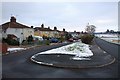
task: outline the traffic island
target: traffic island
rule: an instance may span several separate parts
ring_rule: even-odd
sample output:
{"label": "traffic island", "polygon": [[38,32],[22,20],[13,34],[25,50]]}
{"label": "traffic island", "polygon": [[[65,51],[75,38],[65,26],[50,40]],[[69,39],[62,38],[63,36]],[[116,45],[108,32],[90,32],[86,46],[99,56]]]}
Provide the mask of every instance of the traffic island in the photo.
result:
{"label": "traffic island", "polygon": [[109,65],[113,63],[114,63],[115,59],[115,58],[108,53],[104,51],[101,49],[100,48],[100,47],[95,44],[94,44],[90,46],[91,51],[95,54],[94,55],[90,57],[85,59],[84,61],[84,59],[80,60],[76,60],[72,59],[76,56],[75,55],[67,54],[58,53],[54,54],[56,53],[42,54],[38,54],[36,55],[37,54],[33,55],[30,59],[32,59],[30,60],[38,64],[43,65],[55,67],[64,68],[90,68],[101,67]]}
{"label": "traffic island", "polygon": [[75,56],[74,55],[64,54],[41,54],[39,55],[35,56],[37,57],[31,57],[31,60],[36,63],[43,65],[56,67],[67,68],[87,68],[98,67],[102,67],[110,64],[114,62],[115,61],[115,57],[114,59],[111,55],[103,55],[102,57],[102,55],[99,57],[95,56],[97,57],[91,57],[91,59],[89,60],[77,60],[71,59]]}

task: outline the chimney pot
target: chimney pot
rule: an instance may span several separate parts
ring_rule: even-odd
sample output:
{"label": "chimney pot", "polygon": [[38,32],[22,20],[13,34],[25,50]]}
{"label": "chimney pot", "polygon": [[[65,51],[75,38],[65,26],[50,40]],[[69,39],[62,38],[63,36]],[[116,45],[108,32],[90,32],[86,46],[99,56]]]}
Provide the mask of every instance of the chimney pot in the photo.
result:
{"label": "chimney pot", "polygon": [[13,15],[10,20],[10,22],[16,22],[16,19]]}

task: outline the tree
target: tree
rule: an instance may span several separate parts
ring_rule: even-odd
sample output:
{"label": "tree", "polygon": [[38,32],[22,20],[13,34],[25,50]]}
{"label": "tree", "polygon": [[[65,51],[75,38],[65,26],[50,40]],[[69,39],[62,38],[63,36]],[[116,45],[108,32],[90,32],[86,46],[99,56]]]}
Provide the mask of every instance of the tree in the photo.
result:
{"label": "tree", "polygon": [[107,33],[109,33],[110,32],[108,28],[106,32]]}
{"label": "tree", "polygon": [[114,30],[110,30],[110,33],[114,33]]}
{"label": "tree", "polygon": [[94,25],[90,25],[88,24],[85,29],[86,32],[90,34],[93,34],[95,31],[96,27]]}

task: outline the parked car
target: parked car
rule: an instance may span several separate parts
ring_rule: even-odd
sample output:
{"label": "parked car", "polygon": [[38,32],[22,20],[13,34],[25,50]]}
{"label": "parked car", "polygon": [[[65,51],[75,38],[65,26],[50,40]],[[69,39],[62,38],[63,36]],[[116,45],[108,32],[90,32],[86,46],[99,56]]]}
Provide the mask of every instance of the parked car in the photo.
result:
{"label": "parked car", "polygon": [[33,39],[36,40],[43,41],[43,38],[39,36],[33,36]]}
{"label": "parked car", "polygon": [[67,41],[72,42],[74,41],[73,38],[71,38]]}
{"label": "parked car", "polygon": [[52,43],[57,43],[59,40],[56,38],[51,38],[48,40]]}

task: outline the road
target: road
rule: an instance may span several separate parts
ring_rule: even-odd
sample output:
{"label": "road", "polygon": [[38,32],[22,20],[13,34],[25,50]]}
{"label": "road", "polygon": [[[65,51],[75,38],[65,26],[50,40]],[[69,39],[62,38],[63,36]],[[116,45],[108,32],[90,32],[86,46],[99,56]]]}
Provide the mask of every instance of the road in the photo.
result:
{"label": "road", "polygon": [[117,60],[112,64],[104,67],[98,68],[79,69],[69,69],[59,68],[44,66],[36,64],[31,61],[30,60],[29,58],[34,54],[50,49],[58,47],[65,45],[66,44],[59,45],[45,46],[32,49],[30,49],[26,51],[24,51],[17,53],[14,54],[14,53],[7,55],[3,56],[2,59],[3,67],[2,65],[3,69],[2,68],[3,72],[3,78],[117,78],[118,76],[118,53],[117,48],[118,50],[118,45],[116,45],[108,43],[105,41],[99,39],[95,39],[95,40],[99,46],[105,50],[105,51],[114,56]]}

